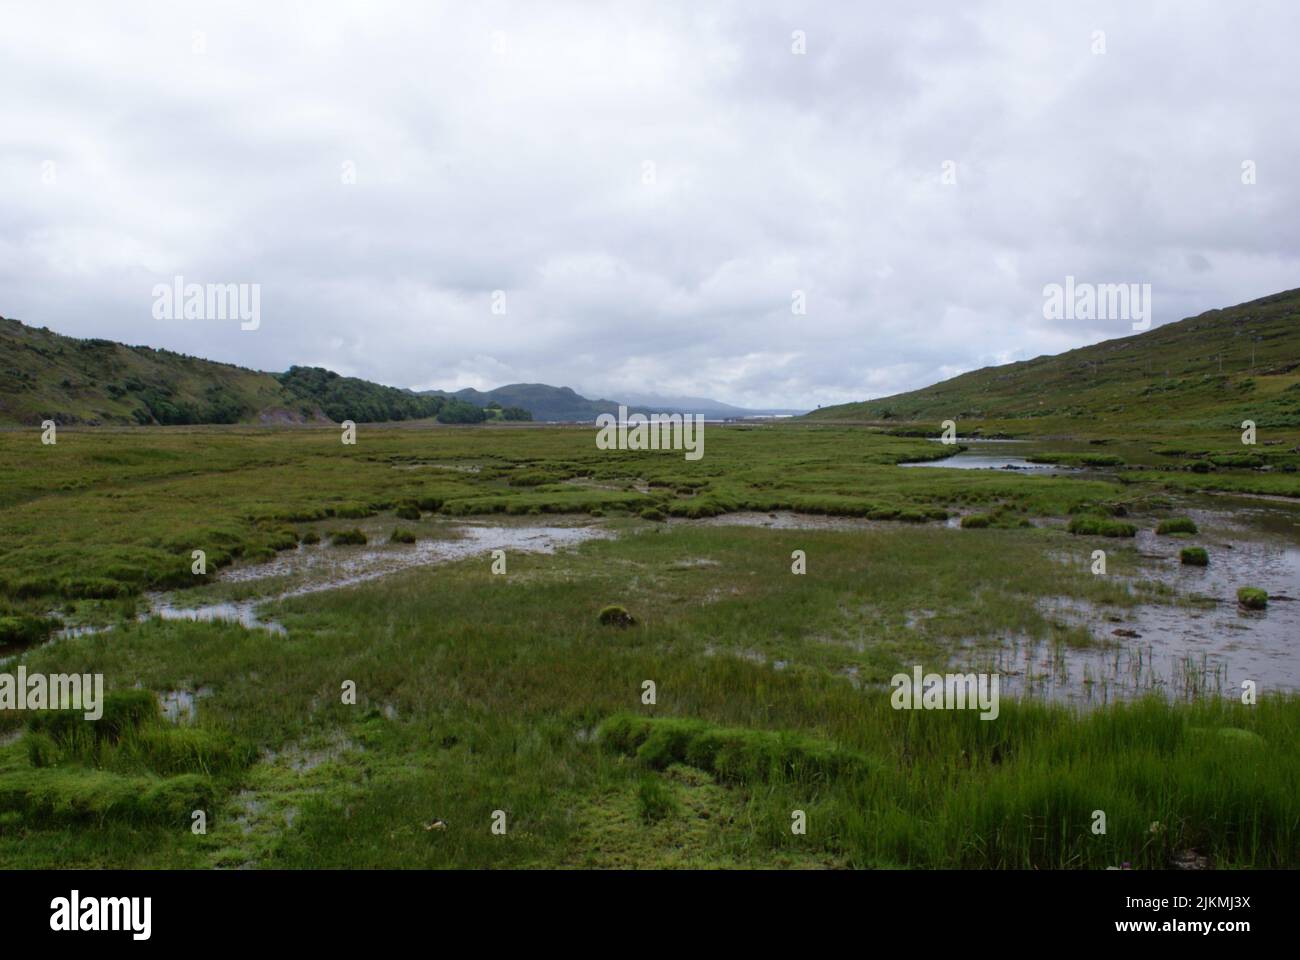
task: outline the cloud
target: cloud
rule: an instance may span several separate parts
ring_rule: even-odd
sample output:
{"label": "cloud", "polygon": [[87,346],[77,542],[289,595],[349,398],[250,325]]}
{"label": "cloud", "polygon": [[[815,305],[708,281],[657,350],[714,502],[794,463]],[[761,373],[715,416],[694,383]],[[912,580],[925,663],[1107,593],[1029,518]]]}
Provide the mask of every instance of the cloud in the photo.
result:
{"label": "cloud", "polygon": [[[136,5],[53,2],[9,9],[0,43],[0,82],[10,94],[0,136],[0,313],[75,335],[107,337],[276,370],[304,361],[400,386],[489,387],[516,380],[570,385],[590,395],[681,392],[749,406],[812,406],[904,391],[983,364],[1039,355],[1130,332],[1128,321],[1044,320],[1042,286],[1064,281],[1152,283],[1156,324],[1294,286],[1300,261],[1296,222],[1300,80],[1291,49],[1300,11],[1285,2],[1252,4],[1248,12],[1210,5],[1094,3],[1061,9],[984,1],[953,11],[867,10],[856,4],[474,4]],[[261,284],[263,324],[254,332],[227,321],[155,321],[150,290],[178,274],[193,282]],[[1256,183],[1242,183],[1244,162],[1254,164]],[[799,30],[807,53],[791,52]],[[799,290],[807,313],[791,312]]]}

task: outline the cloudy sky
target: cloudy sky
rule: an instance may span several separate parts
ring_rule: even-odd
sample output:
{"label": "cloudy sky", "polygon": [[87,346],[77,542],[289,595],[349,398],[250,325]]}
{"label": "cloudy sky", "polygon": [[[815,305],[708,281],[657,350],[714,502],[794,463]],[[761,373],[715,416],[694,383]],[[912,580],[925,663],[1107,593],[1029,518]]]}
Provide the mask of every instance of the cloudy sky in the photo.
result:
{"label": "cloudy sky", "polygon": [[[1130,333],[1129,320],[1044,320],[1044,285],[1057,282],[1151,283],[1155,324],[1300,285],[1299,5],[1286,2],[1048,3],[490,3],[0,3],[0,314],[69,334],[142,343],[271,370],[309,363],[403,387],[486,388],[520,380],[569,385],[589,395],[692,394],[749,406],[809,407],[900,392],[983,365],[1031,357]],[[155,319],[153,287],[180,275],[189,283],[259,283],[262,324],[251,331],[228,319]]]}

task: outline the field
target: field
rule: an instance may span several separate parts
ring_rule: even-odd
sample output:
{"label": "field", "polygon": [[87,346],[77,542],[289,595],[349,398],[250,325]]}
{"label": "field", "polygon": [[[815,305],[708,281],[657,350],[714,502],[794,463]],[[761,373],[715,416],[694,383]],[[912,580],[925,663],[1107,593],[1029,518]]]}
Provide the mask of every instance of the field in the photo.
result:
{"label": "field", "polygon": [[[1296,866],[1300,855],[1300,696],[1267,690],[1254,705],[1198,687],[1095,707],[1004,697],[995,721],[971,711],[893,710],[888,682],[895,673],[968,665],[975,652],[1015,637],[1061,656],[1115,645],[1114,637],[1044,610],[1043,597],[1080,604],[1123,622],[1141,607],[1196,612],[1200,602],[1150,574],[1140,548],[1126,539],[1068,533],[1071,518],[1121,518],[1148,533],[1181,515],[1179,498],[1202,489],[1300,497],[1287,445],[1267,449],[1277,470],[1194,463],[1242,450],[1236,436],[1155,437],[1120,458],[1133,469],[1054,476],[896,466],[953,452],[927,439],[859,427],[793,425],[708,428],[704,458],[595,449],[592,429],[408,425],[360,427],[353,447],[333,427],[65,429],[47,446],[36,429],[0,433],[0,620],[9,631],[0,671],[103,673],[109,698],[102,721],[0,710],[0,864],[16,867],[1043,867]],[[90,629],[32,643],[59,622]],[[195,618],[217,607],[251,625]],[[1048,459],[1083,455],[1065,443],[1039,452]],[[601,622],[608,606],[622,606],[634,622]],[[1109,555],[1105,577],[1088,567],[1097,548]],[[1164,536],[1201,544],[1176,521]],[[356,531],[365,543],[334,544],[335,535]],[[206,573],[193,573],[193,550],[205,551]]]}

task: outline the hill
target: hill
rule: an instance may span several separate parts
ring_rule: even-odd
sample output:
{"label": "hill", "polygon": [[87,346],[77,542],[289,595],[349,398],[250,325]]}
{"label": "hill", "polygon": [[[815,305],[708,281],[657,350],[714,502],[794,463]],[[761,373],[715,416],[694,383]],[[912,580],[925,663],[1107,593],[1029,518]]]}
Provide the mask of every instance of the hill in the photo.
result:
{"label": "hill", "polygon": [[1107,341],[1063,353],[969,372],[925,388],[879,399],[822,408],[807,415],[805,419],[831,421],[905,422],[976,421],[1015,432],[1084,433],[1156,424],[1167,434],[1173,425],[1189,430],[1221,430],[1253,419],[1259,427],[1300,427],[1300,290],[1291,290],[1228,308],[1211,311],[1132,336]]}
{"label": "hill", "polygon": [[60,424],[223,424],[247,422],[282,423],[351,419],[361,423],[430,417],[439,414],[446,402],[440,398],[420,397],[403,390],[337,374],[320,368],[293,367],[283,374],[273,374],[144,346],[130,346],[103,339],[77,339],[0,317],[0,423],[37,424],[48,418]]}
{"label": "hill", "polygon": [[249,421],[292,422],[323,418],[318,408],[289,392],[270,374],[142,346],[129,346],[104,339],[77,339],[23,324],[17,320],[0,318],[0,422],[34,424],[50,418],[60,424],[149,424],[232,423]]}
{"label": "hill", "polygon": [[531,411],[534,419],[540,421],[591,422],[602,413],[617,414],[621,402],[632,413],[699,413],[710,419],[734,419],[775,414],[791,414],[797,411],[745,409],[705,398],[689,397],[667,397],[655,395],[631,395],[621,400],[589,399],[580,395],[570,388],[536,383],[517,383],[482,392],[469,387],[452,393],[437,390],[425,391],[423,395],[455,398],[483,407],[494,402],[504,407],[518,407]]}
{"label": "hill", "polygon": [[441,396],[454,398],[483,408],[494,402],[503,407],[515,407],[530,411],[535,421],[569,421],[590,422],[603,412],[617,413],[620,402],[602,399],[592,400],[583,397],[570,388],[536,383],[519,383],[502,386],[489,391],[483,391],[467,388],[451,393],[436,390],[423,392],[422,396]]}
{"label": "hill", "polygon": [[291,394],[301,402],[300,409],[319,407],[328,418],[337,422],[350,419],[357,422],[378,422],[428,418],[437,415],[445,404],[442,398],[421,396],[398,388],[376,384],[362,379],[343,376],[323,368],[292,366],[287,372],[275,375],[275,379]]}

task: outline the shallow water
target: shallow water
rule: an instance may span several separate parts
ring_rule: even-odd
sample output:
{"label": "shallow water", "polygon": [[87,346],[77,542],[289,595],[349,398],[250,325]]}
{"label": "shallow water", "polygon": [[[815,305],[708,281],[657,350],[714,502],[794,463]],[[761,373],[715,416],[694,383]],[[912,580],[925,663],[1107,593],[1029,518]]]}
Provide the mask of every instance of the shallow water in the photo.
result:
{"label": "shallow water", "polygon": [[277,622],[259,619],[255,610],[262,604],[363,583],[412,567],[453,562],[500,549],[519,552],[548,553],[589,540],[613,536],[598,526],[510,526],[464,525],[453,528],[456,539],[423,539],[409,545],[336,547],[325,544],[307,545],[279,554],[272,561],[227,569],[218,576],[218,582],[247,583],[276,578],[297,582],[273,596],[243,601],[183,606],[161,594],[149,595],[150,611],[140,619],[156,616],[168,620],[180,619],[203,622],[228,622],[283,635],[285,628]]}
{"label": "shallow water", "polygon": [[1007,445],[1027,442],[1015,440],[977,440],[966,439],[958,441],[969,448],[939,460],[902,463],[898,466],[911,468],[934,467],[957,469],[998,469],[1031,471],[1044,474],[1071,472],[1070,468],[1049,464],[1032,463],[1023,456],[1011,456],[1001,450]]}
{"label": "shallow water", "polygon": [[[1002,693],[1091,705],[1157,692],[1178,700],[1217,695],[1239,697],[1245,680],[1254,681],[1258,692],[1300,690],[1300,602],[1285,598],[1300,597],[1300,509],[1246,501],[1229,513],[1216,498],[1184,497],[1178,512],[1195,520],[1201,532],[1188,538],[1155,535],[1153,518],[1136,518],[1143,525],[1134,544],[1144,561],[1138,577],[1169,585],[1184,602],[1109,609],[1064,597],[1044,599],[1039,606],[1046,615],[1066,623],[1087,625],[1098,645],[1073,649],[1014,636],[1001,645],[970,644],[963,660],[969,668],[996,670],[1002,674]],[[1244,611],[1235,600],[1238,586],[1259,586],[1271,594],[1265,611]],[[1177,559],[1182,546],[1203,545],[1212,557],[1207,568],[1184,566]],[[1117,629],[1139,636],[1116,635]]]}
{"label": "shallow water", "polygon": [[273,621],[263,621],[257,616],[255,607],[263,601],[251,601],[216,603],[190,607],[177,605],[160,594],[147,595],[151,608],[137,619],[144,621],[155,617],[165,620],[184,620],[198,622],[217,622],[238,624],[249,629],[264,629],[276,634],[285,634],[285,627]]}
{"label": "shallow water", "polygon": [[197,719],[197,701],[211,695],[213,691],[210,687],[203,686],[193,691],[181,689],[169,691],[159,697],[162,716],[171,723],[180,724],[191,724]]}
{"label": "shallow water", "polygon": [[734,526],[757,527],[778,530],[858,530],[870,528],[893,528],[898,524],[870,520],[865,518],[839,517],[816,514],[800,514],[788,511],[779,511],[770,513],[743,511],[694,520],[669,519],[669,526],[681,524],[730,527]]}

